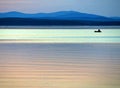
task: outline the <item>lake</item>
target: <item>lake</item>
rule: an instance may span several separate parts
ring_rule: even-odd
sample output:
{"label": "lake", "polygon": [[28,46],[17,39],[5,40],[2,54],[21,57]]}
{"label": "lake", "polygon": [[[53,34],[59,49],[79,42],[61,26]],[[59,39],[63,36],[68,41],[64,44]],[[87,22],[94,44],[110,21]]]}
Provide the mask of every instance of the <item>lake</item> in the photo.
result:
{"label": "lake", "polygon": [[3,88],[120,88],[120,44],[18,44],[12,43],[8,44],[4,43],[6,44],[0,44],[0,87]]}
{"label": "lake", "polygon": [[0,29],[0,43],[14,43],[12,42],[17,43],[120,43],[120,30],[118,29],[101,29],[102,31],[102,33],[95,33],[94,31],[98,29],[70,29],[71,30],[67,29],[68,30],[64,29],[34,29],[36,30],[32,29]]}
{"label": "lake", "polygon": [[45,29],[47,30],[41,29],[35,29],[37,30],[31,29],[0,29],[0,87],[3,88],[120,88],[120,30],[118,29],[101,29],[103,33],[94,33],[95,29],[79,29],[81,30],[75,29],[66,30],[64,29],[59,30],[57,29]]}

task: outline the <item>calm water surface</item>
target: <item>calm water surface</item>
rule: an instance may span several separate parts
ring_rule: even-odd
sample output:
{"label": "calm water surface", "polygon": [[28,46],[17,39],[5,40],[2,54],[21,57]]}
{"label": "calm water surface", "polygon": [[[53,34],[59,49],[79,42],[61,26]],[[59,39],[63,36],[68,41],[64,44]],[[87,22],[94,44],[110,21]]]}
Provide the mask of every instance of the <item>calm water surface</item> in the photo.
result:
{"label": "calm water surface", "polygon": [[120,30],[118,29],[101,29],[102,32],[100,33],[95,33],[94,31],[98,29],[79,29],[81,30],[75,29],[66,29],[68,30],[64,29],[34,29],[36,30],[32,29],[0,29],[0,43],[12,43],[10,42],[15,43],[120,43]]}
{"label": "calm water surface", "polygon": [[5,44],[0,44],[0,88],[120,88],[120,44],[107,44],[109,43],[97,44],[69,44],[48,44],[50,43],[44,44],[27,44],[23,43],[19,44],[11,43],[10,44],[4,43]]}

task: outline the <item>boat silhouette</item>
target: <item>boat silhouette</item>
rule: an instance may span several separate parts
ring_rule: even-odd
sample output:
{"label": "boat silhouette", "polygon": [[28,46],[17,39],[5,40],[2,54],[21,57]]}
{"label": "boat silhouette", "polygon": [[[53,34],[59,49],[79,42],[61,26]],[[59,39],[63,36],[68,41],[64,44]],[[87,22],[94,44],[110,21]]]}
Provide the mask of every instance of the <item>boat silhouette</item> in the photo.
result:
{"label": "boat silhouette", "polygon": [[94,31],[95,32],[99,33],[102,32],[99,28],[98,30]]}

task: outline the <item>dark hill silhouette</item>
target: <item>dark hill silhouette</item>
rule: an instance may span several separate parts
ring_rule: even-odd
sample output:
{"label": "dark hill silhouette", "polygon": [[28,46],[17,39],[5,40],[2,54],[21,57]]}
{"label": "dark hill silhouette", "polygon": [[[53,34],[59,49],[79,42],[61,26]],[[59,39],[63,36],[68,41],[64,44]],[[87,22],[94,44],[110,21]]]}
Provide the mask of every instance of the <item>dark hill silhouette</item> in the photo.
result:
{"label": "dark hill silhouette", "polygon": [[30,14],[18,12],[12,11],[14,12],[0,13],[0,25],[120,25],[120,19],[116,19],[120,17],[116,17],[114,18],[112,17],[106,17],[92,14],[82,13],[74,11],[64,11],[49,13],[42,13]]}

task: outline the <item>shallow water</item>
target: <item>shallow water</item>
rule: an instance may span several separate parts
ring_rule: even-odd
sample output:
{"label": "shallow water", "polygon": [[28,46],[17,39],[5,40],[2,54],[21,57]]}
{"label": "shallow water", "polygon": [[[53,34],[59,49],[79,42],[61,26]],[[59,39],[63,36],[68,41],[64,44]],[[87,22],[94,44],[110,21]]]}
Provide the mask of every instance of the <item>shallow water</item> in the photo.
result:
{"label": "shallow water", "polygon": [[120,44],[90,44],[48,44],[50,43],[44,44],[17,44],[13,43],[9,44],[5,43],[4,44],[0,44],[0,87],[3,88],[120,88]]}

